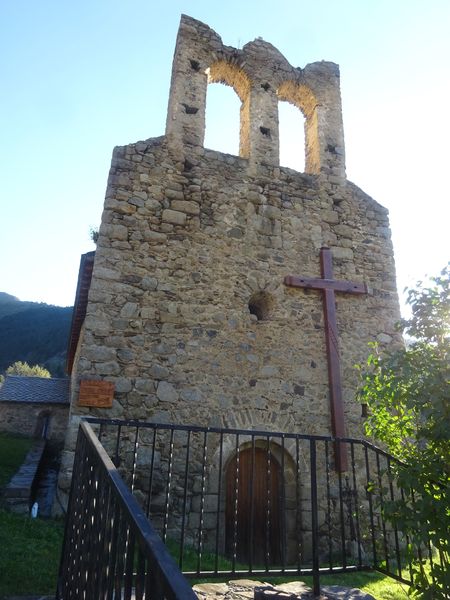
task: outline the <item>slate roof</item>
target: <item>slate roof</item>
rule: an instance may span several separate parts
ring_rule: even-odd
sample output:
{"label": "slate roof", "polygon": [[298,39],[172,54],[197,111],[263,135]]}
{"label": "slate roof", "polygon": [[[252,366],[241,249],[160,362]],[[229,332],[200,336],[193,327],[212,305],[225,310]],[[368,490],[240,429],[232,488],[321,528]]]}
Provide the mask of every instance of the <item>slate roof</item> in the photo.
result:
{"label": "slate roof", "polygon": [[0,401],[40,404],[42,403],[59,404],[69,404],[69,397],[70,379],[56,378],[45,378],[7,375],[4,383],[0,388]]}

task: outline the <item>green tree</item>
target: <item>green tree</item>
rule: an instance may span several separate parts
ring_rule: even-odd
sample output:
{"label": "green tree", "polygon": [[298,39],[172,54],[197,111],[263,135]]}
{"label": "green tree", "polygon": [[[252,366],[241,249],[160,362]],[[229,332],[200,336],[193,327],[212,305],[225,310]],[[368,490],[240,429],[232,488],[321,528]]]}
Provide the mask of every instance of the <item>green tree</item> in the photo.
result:
{"label": "green tree", "polygon": [[369,414],[365,424],[366,433],[385,444],[390,452],[404,463],[396,466],[396,475],[399,486],[413,493],[412,500],[387,502],[384,515],[410,538],[409,554],[417,556],[415,549],[426,546],[430,540],[435,555],[440,558],[429,567],[424,561],[417,561],[413,573],[415,585],[421,590],[410,591],[421,598],[448,599],[450,587],[450,566],[449,562],[450,542],[450,265],[426,284],[419,282],[416,289],[409,291],[407,301],[411,309],[411,317],[399,323],[408,340],[407,346],[385,355],[380,354],[376,345],[368,360],[368,368],[363,371],[363,382],[358,398],[368,404]]}
{"label": "green tree", "polygon": [[6,369],[6,375],[29,376],[49,378],[52,376],[49,371],[43,367],[39,365],[30,366],[25,362],[17,361]]}
{"label": "green tree", "polygon": [[89,236],[91,240],[94,244],[97,244],[99,235],[99,231],[98,227],[95,227],[91,226],[89,232]]}

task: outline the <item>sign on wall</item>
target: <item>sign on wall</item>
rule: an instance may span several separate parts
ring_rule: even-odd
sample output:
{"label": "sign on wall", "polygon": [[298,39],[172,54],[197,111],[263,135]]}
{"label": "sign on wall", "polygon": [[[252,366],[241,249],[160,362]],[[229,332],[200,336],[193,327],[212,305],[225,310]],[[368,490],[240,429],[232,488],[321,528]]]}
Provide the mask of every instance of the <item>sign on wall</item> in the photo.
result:
{"label": "sign on wall", "polygon": [[78,406],[104,408],[111,408],[112,406],[114,394],[114,383],[105,381],[93,380],[81,380],[80,385],[78,402]]}

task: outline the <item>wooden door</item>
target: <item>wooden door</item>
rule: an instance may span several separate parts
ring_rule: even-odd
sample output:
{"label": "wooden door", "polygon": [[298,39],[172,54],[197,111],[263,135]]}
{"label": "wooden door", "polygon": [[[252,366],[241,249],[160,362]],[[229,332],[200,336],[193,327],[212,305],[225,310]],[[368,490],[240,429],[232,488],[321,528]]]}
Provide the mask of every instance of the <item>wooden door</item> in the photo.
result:
{"label": "wooden door", "polygon": [[262,448],[250,448],[240,451],[239,455],[238,470],[236,455],[229,463],[226,474],[226,550],[227,556],[232,557],[235,543],[237,560],[248,564],[250,560],[254,566],[258,565],[265,566],[266,554],[270,554],[267,559],[269,564],[280,563],[280,533],[281,517],[280,513],[282,488],[281,483],[280,467],[273,454]]}

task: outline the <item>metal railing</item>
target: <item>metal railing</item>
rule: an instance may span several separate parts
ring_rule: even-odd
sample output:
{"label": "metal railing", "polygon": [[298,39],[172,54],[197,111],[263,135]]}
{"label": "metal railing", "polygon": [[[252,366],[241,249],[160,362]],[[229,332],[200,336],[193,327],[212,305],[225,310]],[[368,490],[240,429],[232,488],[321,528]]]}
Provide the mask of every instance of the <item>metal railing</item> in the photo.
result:
{"label": "metal railing", "polygon": [[56,597],[59,600],[97,600],[104,598],[146,600],[152,599],[187,600],[197,598],[117,471],[89,424],[81,423],[77,444]]}
{"label": "metal railing", "polygon": [[[103,590],[110,572],[114,568],[114,589],[144,589],[141,563],[147,561],[150,573],[155,573],[155,554],[164,557],[163,565],[169,564],[161,546],[166,545],[185,576],[204,578],[273,575],[313,575],[314,593],[319,594],[321,574],[374,569],[408,585],[412,584],[412,565],[406,551],[411,541],[383,519],[383,511],[389,502],[399,499],[408,500],[410,494],[396,487],[393,472],[395,459],[366,441],[265,431],[211,428],[89,418],[82,425],[77,456],[62,568],[61,590],[66,590],[77,581],[86,588],[88,576],[82,571],[101,550],[104,554],[93,574],[94,588]],[[129,489],[141,508],[116,498],[111,486],[105,489],[105,480],[112,475],[121,499]],[[162,540],[148,548],[146,560],[138,528],[149,528],[143,539],[155,539],[154,529]],[[349,471],[342,473],[334,468],[334,455],[347,452]],[[120,543],[114,542],[111,521],[125,528]],[[102,475],[96,465],[95,453],[106,463],[106,452],[112,461]],[[435,559],[431,547],[416,550],[417,558]],[[132,548],[137,544],[140,553],[132,576]],[[119,506],[128,516],[113,517]],[[75,598],[79,595],[61,595],[57,598]],[[97,441],[89,427],[96,429]]]}

